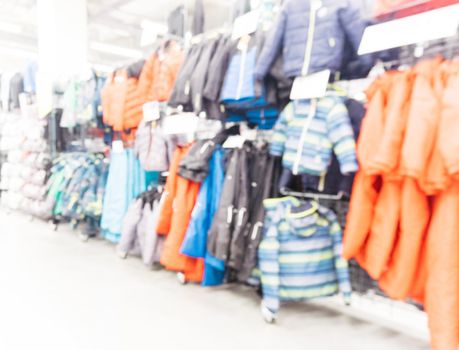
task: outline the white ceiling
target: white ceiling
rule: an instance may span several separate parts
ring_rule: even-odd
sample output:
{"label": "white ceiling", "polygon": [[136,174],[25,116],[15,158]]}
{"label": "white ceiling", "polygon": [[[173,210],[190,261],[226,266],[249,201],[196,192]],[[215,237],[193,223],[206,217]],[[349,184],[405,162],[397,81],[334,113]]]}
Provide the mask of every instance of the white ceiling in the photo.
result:
{"label": "white ceiling", "polygon": [[[97,42],[125,48],[139,50],[142,31],[141,22],[145,20],[162,24],[166,24],[169,13],[178,6],[183,4],[191,12],[195,0],[87,0],[88,14],[88,30],[89,42]],[[37,50],[36,5],[36,0],[0,0],[0,70],[7,69],[17,69],[23,66],[27,61],[32,59]],[[231,7],[234,0],[204,0],[206,20],[206,30],[218,27],[228,21],[231,13]],[[116,66],[132,59],[119,54],[105,53],[92,49],[90,44],[89,60],[93,63],[101,65]]]}

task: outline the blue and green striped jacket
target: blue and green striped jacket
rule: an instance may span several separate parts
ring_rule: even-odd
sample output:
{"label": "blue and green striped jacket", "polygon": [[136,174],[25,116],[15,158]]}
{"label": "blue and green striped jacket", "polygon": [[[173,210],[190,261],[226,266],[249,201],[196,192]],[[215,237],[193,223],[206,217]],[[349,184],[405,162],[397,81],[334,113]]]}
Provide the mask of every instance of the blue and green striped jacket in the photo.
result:
{"label": "blue and green striped jacket", "polygon": [[346,300],[350,298],[351,291],[347,261],[342,258],[342,232],[335,215],[332,211],[312,201],[301,201],[293,197],[283,197],[285,198],[267,199],[263,202],[266,212],[263,238],[258,249],[259,265],[263,295],[263,303],[274,313],[278,312],[280,301],[288,301],[308,299],[333,295],[341,292]]}
{"label": "blue and green striped jacket", "polygon": [[[332,159],[332,152],[334,151],[339,161],[342,175],[356,172],[358,168],[356,153],[356,148],[353,131],[347,109],[341,96],[327,96],[317,100],[317,106],[311,108],[311,100],[296,100],[287,105],[275,125],[273,138],[270,145],[270,154],[277,156],[283,156],[283,166],[292,170],[294,174],[308,174],[318,176],[324,175],[327,171]],[[310,112],[313,116],[308,124]]]}

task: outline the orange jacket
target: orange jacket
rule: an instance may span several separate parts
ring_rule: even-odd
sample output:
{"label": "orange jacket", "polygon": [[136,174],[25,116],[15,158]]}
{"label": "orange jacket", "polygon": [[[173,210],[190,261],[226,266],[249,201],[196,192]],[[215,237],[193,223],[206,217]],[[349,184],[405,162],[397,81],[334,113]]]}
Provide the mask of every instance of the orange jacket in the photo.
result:
{"label": "orange jacket", "polygon": [[459,182],[455,182],[453,186],[435,198],[432,217],[427,239],[427,251],[425,299],[425,309],[428,315],[433,349],[438,350],[457,350],[459,343],[459,214]]}
{"label": "orange jacket", "polygon": [[459,111],[459,101],[458,97],[459,85],[459,62],[455,61],[450,64],[447,68],[448,72],[445,89],[443,93],[442,106],[442,113],[440,127],[439,148],[449,174],[457,179],[459,179]]}
{"label": "orange jacket", "polygon": [[101,92],[103,115],[103,120],[105,124],[112,126],[115,131],[123,131],[123,119],[128,86],[126,83],[128,75],[126,70],[119,70],[119,71],[112,73],[108,78]]}
{"label": "orange jacket", "polygon": [[370,276],[375,279],[379,279],[382,273],[386,270],[398,232],[400,216],[400,207],[402,182],[399,171],[400,157],[400,150],[403,142],[409,108],[413,73],[408,72],[391,72],[388,76],[391,81],[390,89],[386,94],[386,106],[384,110],[384,123],[383,128],[379,130],[380,138],[377,151],[369,161],[369,171],[381,175],[383,183],[373,210],[373,215],[370,231],[363,254],[360,259]]}
{"label": "orange jacket", "polygon": [[[391,93],[384,93],[382,81],[392,79],[389,74],[379,79],[370,90],[370,104],[358,144],[358,152],[361,169],[356,177],[344,240],[344,254],[346,258],[354,257],[374,278],[378,278],[380,286],[389,296],[399,299],[413,298],[423,303],[428,314],[433,346],[434,350],[457,350],[459,343],[459,183],[457,179],[459,160],[459,101],[457,97],[459,86],[457,63],[443,62],[440,58],[419,63],[413,70],[414,80],[411,93],[407,93],[409,108],[400,107],[399,113],[392,113]],[[403,93],[402,84],[389,85],[389,89]],[[405,84],[407,89],[411,89],[410,84]]]}
{"label": "orange jacket", "polygon": [[203,277],[204,267],[204,260],[191,258],[180,253],[180,249],[186,233],[194,206],[196,202],[200,186],[200,184],[185,179],[177,175],[178,167],[181,160],[188,152],[191,146],[181,148],[180,146],[175,152],[170,169],[170,174],[166,182],[165,195],[162,206],[158,227],[158,233],[167,234],[163,252],[160,261],[169,270],[184,272],[186,280],[192,282],[201,282]]}
{"label": "orange jacket", "polygon": [[[382,133],[385,123],[385,118],[386,100],[392,84],[392,74],[385,74],[376,80],[366,92],[369,99],[367,111],[366,115],[362,122],[361,132],[357,145],[357,153],[360,169],[355,178],[350,204],[344,236],[343,255],[345,259],[350,259],[356,257],[359,252],[361,253],[363,247],[368,237],[373,220],[375,206],[381,189],[381,180],[376,171],[371,168],[375,154],[378,154],[378,149],[382,139]],[[358,261],[364,265],[365,257],[361,254]]]}
{"label": "orange jacket", "polygon": [[117,132],[123,132],[122,137],[124,141],[132,141],[135,137],[135,131],[139,124],[143,116],[142,108],[143,100],[137,88],[137,78],[129,77],[126,70],[122,69],[115,72],[110,75],[101,93],[104,123],[113,127],[113,130]]}
{"label": "orange jacket", "polygon": [[138,89],[144,100],[144,102],[155,101],[163,102],[168,100],[172,91],[175,80],[183,60],[183,52],[179,44],[174,41],[170,41],[167,46],[156,51],[147,59],[140,75]]}
{"label": "orange jacket", "polygon": [[157,228],[158,234],[163,235],[168,235],[170,231],[174,200],[176,195],[177,189],[177,185],[178,177],[177,173],[179,166],[180,162],[187,152],[188,148],[184,147],[182,148],[177,148],[172,158],[166,183],[164,191],[161,200],[161,211],[159,217]]}
{"label": "orange jacket", "polygon": [[[442,165],[436,157],[435,147],[440,119],[440,113],[439,94],[441,94],[437,81],[442,59],[437,59],[421,61],[413,69],[416,75],[411,98],[412,103],[409,111],[407,128],[404,139],[402,165],[403,173],[406,177],[400,190],[401,194],[401,206],[398,238],[392,258],[386,272],[380,280],[380,286],[390,297],[403,300],[407,298],[413,289],[415,280],[418,273],[419,260],[422,253],[423,245],[430,218],[430,209],[427,195],[421,186],[430,187],[439,182],[432,177],[436,172],[435,168]],[[430,180],[425,180],[428,174]]]}

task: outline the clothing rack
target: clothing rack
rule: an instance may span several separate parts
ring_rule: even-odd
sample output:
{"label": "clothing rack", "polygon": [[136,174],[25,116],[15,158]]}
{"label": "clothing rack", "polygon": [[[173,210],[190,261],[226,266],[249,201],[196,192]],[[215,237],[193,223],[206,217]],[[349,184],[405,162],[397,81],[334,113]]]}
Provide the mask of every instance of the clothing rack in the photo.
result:
{"label": "clothing rack", "polygon": [[284,188],[281,188],[279,193],[285,196],[291,196],[299,198],[311,199],[318,200],[322,199],[323,200],[327,200],[338,201],[347,200],[344,193],[342,192],[337,193],[339,194],[334,195],[317,193],[309,192],[303,192],[291,191]]}
{"label": "clothing rack", "polygon": [[449,39],[442,39],[426,43],[422,43],[401,48],[400,51],[399,58],[393,60],[385,61],[382,63],[385,69],[392,69],[406,65],[414,65],[418,60],[422,59],[431,58],[437,56],[442,56],[447,59],[454,59],[455,56],[459,54],[459,34]]}

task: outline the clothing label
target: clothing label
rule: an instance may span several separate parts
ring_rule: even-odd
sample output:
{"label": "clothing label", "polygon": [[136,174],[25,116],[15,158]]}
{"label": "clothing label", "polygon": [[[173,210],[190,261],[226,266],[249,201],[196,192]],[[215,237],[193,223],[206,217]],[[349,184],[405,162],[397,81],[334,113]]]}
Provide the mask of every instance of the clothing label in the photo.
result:
{"label": "clothing label", "polygon": [[331,73],[330,70],[325,70],[320,72],[305,76],[298,77],[294,80],[290,96],[291,100],[305,99],[320,98],[325,96]]}
{"label": "clothing label", "polygon": [[143,105],[143,111],[144,121],[149,122],[154,121],[160,119],[160,110],[159,103],[155,101],[153,102],[148,102]]}
{"label": "clothing label", "polygon": [[112,152],[115,153],[123,153],[124,149],[123,141],[119,140],[116,140],[112,142]]}
{"label": "clothing label", "polygon": [[260,15],[260,11],[252,11],[236,18],[234,22],[232,36],[232,40],[236,40],[240,38],[245,35],[253,34],[257,29]]}

